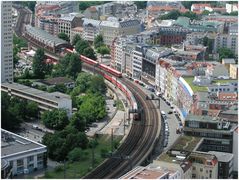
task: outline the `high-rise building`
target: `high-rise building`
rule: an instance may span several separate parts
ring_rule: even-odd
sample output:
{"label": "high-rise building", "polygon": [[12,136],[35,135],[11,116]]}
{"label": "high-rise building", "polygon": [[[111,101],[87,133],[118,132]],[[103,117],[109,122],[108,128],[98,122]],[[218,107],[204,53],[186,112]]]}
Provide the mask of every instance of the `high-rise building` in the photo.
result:
{"label": "high-rise building", "polygon": [[12,24],[12,2],[7,1],[3,1],[2,3],[1,1],[1,15],[2,19],[1,26],[1,82],[12,82],[13,80],[13,50],[12,43],[13,39]]}

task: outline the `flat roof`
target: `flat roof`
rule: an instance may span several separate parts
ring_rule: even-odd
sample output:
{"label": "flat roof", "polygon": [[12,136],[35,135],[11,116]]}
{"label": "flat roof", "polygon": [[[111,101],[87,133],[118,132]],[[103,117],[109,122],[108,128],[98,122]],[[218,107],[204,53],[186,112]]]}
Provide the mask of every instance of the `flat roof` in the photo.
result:
{"label": "flat roof", "polygon": [[174,149],[177,150],[175,149],[179,150],[183,150],[192,152],[197,145],[200,141],[203,138],[199,137],[189,136],[183,135],[185,136],[181,136],[174,144],[171,149],[174,150]]}
{"label": "flat roof", "polygon": [[47,149],[46,146],[28,139],[20,136],[7,130],[1,129],[1,158],[7,158],[16,155],[25,153],[31,151],[44,150],[46,153]]}
{"label": "flat roof", "polygon": [[33,95],[44,99],[49,100],[56,102],[58,102],[62,100],[63,99],[69,99],[70,101],[71,97],[69,95],[58,92],[56,92],[50,93],[33,88],[20,84],[16,83],[2,83],[1,86],[3,86],[20,91],[26,93],[30,95]]}
{"label": "flat roof", "polygon": [[141,166],[137,167],[129,172],[125,175],[120,178],[127,179],[159,179],[159,178],[164,176],[170,173],[169,172],[169,171],[161,169],[152,168],[148,167],[144,167]]}
{"label": "flat roof", "polygon": [[56,46],[63,44],[68,44],[68,42],[57,37],[50,34],[45,31],[35,27],[33,27],[30,25],[26,25],[25,28],[26,26],[26,31],[30,34],[34,35],[41,39],[41,41],[44,41],[48,43],[49,44],[54,44]]}
{"label": "flat roof", "polygon": [[232,160],[233,156],[233,154],[224,152],[211,151],[207,152],[214,155],[217,157],[218,161],[223,162],[227,162],[231,160]]}

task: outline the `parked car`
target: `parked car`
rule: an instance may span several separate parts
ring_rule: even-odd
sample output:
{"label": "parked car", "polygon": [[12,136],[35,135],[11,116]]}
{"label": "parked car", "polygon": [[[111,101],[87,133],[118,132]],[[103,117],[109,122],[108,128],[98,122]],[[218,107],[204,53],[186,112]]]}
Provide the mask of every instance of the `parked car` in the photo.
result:
{"label": "parked car", "polygon": [[173,112],[174,111],[169,111],[168,114],[172,114]]}

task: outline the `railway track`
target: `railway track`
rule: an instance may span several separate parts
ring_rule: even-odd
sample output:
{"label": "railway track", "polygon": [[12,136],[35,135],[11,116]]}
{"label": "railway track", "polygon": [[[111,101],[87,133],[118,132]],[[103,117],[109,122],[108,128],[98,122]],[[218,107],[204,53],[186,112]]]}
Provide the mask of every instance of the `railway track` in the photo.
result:
{"label": "railway track", "polygon": [[[134,121],[130,131],[126,139],[121,145],[116,152],[113,152],[111,157],[106,160],[99,166],[91,172],[84,177],[88,179],[111,178],[117,178],[121,176],[130,170],[135,166],[139,165],[143,162],[149,157],[153,150],[155,144],[158,137],[161,125],[161,120],[153,103],[145,100],[145,94],[129,80],[122,78],[121,80],[129,89],[133,94],[135,98],[139,105],[138,107],[143,109],[142,120],[138,122]],[[22,36],[24,24],[30,23],[29,15],[29,11],[25,10],[19,10],[20,13],[18,21],[16,26],[15,31],[18,36]],[[93,68],[93,67],[86,64],[82,65],[87,69],[99,73],[100,71],[97,67]],[[35,44],[37,48],[40,46]]]}
{"label": "railway track", "polygon": [[125,141],[119,148],[116,153],[115,153],[102,164],[90,173],[84,177],[88,179],[103,178],[109,179],[112,178],[118,178],[130,170],[134,166],[141,164],[149,156],[153,149],[156,139],[160,125],[160,120],[157,112],[155,108],[153,102],[145,100],[145,95],[139,88],[134,86],[133,83],[123,78],[123,83],[129,88],[135,97],[138,102],[144,110],[142,117],[142,121],[138,122],[134,122],[130,131]]}

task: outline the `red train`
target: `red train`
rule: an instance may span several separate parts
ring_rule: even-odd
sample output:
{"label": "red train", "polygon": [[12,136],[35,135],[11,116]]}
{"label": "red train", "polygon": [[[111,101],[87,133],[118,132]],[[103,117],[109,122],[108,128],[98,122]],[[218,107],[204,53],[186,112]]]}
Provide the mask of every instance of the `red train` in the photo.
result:
{"label": "red train", "polygon": [[[102,64],[87,57],[82,55],[80,55],[80,60],[81,60],[86,63],[92,65],[97,65],[98,68],[103,70],[115,76],[116,77],[120,78],[122,77],[122,73],[112,68],[107,66],[107,65]],[[75,51],[72,49],[66,48],[65,51],[70,53],[74,53]]]}

